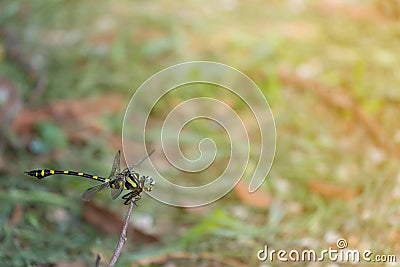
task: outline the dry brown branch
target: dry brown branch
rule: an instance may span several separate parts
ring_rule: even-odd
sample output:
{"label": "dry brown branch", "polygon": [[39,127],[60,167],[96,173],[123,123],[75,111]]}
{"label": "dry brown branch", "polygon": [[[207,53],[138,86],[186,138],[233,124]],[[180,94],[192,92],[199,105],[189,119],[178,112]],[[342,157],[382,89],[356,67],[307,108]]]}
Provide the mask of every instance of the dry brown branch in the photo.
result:
{"label": "dry brown branch", "polygon": [[115,266],[116,263],[121,253],[123,247],[127,239],[127,231],[132,211],[135,204],[134,201],[131,201],[125,218],[125,222],[121,233],[120,236],[119,241],[113,254],[111,258],[110,262],[108,266],[111,267]]}
{"label": "dry brown branch", "polygon": [[282,82],[302,91],[306,91],[307,90],[313,92],[318,97],[326,103],[336,108],[348,110],[352,113],[365,128],[368,134],[378,147],[382,148],[386,151],[390,152],[390,148],[386,142],[386,139],[382,131],[378,122],[364,112],[364,111],[354,99],[341,88],[332,88],[320,82],[302,78],[295,75],[287,71],[281,71],[279,74],[279,78]]}
{"label": "dry brown branch", "polygon": [[96,256],[95,267],[99,267],[100,265],[101,259],[100,255],[98,255]]}

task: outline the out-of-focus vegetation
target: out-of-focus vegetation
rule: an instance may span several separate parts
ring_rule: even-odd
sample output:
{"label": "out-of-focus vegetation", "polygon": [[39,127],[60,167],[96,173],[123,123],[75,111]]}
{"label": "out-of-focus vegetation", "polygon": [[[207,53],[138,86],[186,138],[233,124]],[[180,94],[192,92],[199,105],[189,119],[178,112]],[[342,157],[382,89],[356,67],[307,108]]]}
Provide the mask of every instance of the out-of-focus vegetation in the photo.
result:
{"label": "out-of-focus vegetation", "polygon": [[[334,247],[338,237],[346,238],[351,249],[370,249],[376,254],[400,254],[400,131],[399,124],[400,86],[399,1],[301,1],[215,1],[208,3],[196,1],[1,1],[0,6],[0,140],[0,263],[4,266],[93,266],[96,254],[100,254],[104,262],[108,260],[117,241],[125,208],[119,200],[111,202],[105,193],[89,204],[80,201],[79,196],[92,182],[77,178],[56,176],[40,181],[24,175],[23,171],[42,167],[81,170],[91,173],[108,174],[114,152],[120,148],[123,112],[135,88],[155,72],[171,65],[190,60],[213,60],[231,65],[247,74],[261,89],[269,101],[276,120],[278,141],[275,161],[266,183],[252,197],[242,192],[246,186],[241,185],[224,198],[211,205],[197,209],[181,209],[169,207],[144,196],[133,214],[134,226],[119,262],[120,266],[260,266],[256,252],[266,244],[272,249],[291,249],[312,248],[318,250]],[[197,133],[210,132],[209,127],[196,127]],[[160,103],[160,110],[174,104]],[[134,143],[131,157],[142,157],[134,152]],[[325,266],[331,262],[323,262],[314,266]]]}

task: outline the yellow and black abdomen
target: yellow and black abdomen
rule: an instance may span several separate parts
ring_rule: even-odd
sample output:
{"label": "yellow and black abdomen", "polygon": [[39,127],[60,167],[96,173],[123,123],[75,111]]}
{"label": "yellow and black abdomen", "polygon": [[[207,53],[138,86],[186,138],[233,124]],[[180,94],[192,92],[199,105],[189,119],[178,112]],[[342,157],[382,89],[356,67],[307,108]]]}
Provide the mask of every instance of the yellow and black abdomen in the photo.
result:
{"label": "yellow and black abdomen", "polygon": [[46,169],[41,169],[39,170],[25,171],[25,173],[29,175],[37,178],[40,179],[44,178],[51,175],[58,174],[63,174],[63,172],[61,171]]}
{"label": "yellow and black abdomen", "polygon": [[107,182],[107,179],[98,176],[85,173],[81,172],[71,171],[65,171],[46,169],[38,169],[40,170],[25,171],[25,173],[31,176],[38,178],[38,179],[42,179],[48,176],[59,174],[69,175],[83,177],[91,179],[100,181],[101,182]]}

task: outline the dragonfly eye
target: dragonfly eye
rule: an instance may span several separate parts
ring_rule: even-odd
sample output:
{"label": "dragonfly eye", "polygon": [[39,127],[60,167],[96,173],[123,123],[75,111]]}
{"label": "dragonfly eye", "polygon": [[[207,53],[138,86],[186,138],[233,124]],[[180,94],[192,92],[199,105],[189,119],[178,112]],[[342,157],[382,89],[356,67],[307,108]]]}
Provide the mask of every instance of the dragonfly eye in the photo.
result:
{"label": "dragonfly eye", "polygon": [[144,184],[144,186],[143,186],[146,191],[152,191],[153,187],[154,187],[155,183],[154,179],[150,176],[146,176],[148,177],[145,177]]}

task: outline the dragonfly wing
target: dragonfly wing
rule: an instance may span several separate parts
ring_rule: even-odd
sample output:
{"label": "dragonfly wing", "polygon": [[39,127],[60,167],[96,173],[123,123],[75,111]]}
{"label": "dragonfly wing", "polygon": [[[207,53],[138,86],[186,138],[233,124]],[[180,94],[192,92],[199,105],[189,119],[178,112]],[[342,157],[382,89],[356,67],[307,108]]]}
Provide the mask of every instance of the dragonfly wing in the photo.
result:
{"label": "dragonfly wing", "polygon": [[123,190],[123,186],[121,186],[117,188],[111,188],[111,198],[114,200],[120,195]]}
{"label": "dragonfly wing", "polygon": [[124,180],[123,176],[112,181],[110,185],[111,189],[111,197],[113,200],[117,198],[121,193],[124,187],[125,183],[125,178]]}
{"label": "dragonfly wing", "polygon": [[114,159],[114,160],[111,172],[109,176],[110,180],[111,179],[117,175],[117,174],[121,172],[120,165],[120,150],[119,150],[116,155]]}
{"label": "dragonfly wing", "polygon": [[104,189],[108,187],[109,185],[109,183],[104,183],[91,187],[84,192],[81,197],[82,200],[86,201],[90,201],[95,195],[95,194]]}
{"label": "dragonfly wing", "polygon": [[133,165],[128,169],[131,171],[133,171],[135,167],[139,166],[142,162],[148,158],[155,152],[155,148],[153,148],[151,152],[140,160]]}

